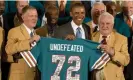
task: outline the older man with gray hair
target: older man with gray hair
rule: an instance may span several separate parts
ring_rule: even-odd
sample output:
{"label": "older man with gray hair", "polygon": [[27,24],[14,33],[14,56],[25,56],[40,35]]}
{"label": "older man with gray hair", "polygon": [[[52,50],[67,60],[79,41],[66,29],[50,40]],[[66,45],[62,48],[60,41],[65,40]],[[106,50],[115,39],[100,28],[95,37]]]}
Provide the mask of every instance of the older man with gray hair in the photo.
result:
{"label": "older man with gray hair", "polygon": [[104,68],[100,70],[96,70],[94,76],[95,79],[98,80],[125,80],[123,73],[123,69],[125,65],[126,66],[129,62],[130,58],[129,57],[127,43],[127,38],[113,30],[114,22],[114,17],[110,14],[107,12],[103,12],[105,13],[102,13],[99,17],[98,21],[99,31],[95,31],[97,32],[93,33],[92,38],[93,41],[101,43],[100,47],[101,49],[102,50],[110,56],[111,60],[106,64]]}
{"label": "older man with gray hair", "polygon": [[106,12],[106,6],[101,2],[95,2],[91,10],[91,14],[92,20],[86,24],[89,25],[91,29],[91,33],[92,33],[98,30],[98,17],[104,12]]}

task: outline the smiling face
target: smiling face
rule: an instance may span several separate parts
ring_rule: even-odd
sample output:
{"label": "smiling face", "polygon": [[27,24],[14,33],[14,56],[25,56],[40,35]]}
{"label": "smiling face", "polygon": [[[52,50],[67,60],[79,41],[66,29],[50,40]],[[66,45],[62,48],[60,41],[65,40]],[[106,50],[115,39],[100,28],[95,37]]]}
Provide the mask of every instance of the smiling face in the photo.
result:
{"label": "smiling face", "polygon": [[22,16],[22,20],[23,18],[24,23],[27,27],[31,29],[36,26],[37,21],[38,17],[38,15],[36,9],[31,9],[27,10]]}
{"label": "smiling face", "polygon": [[85,8],[80,6],[79,7],[75,7],[71,10],[70,14],[73,20],[76,25],[81,25],[85,17]]}
{"label": "smiling face", "polygon": [[114,25],[112,21],[113,21],[111,16],[101,16],[101,18],[99,20],[99,30],[102,35],[107,36],[111,33],[113,29],[113,25]]}
{"label": "smiling face", "polygon": [[54,9],[47,8],[49,9],[49,13],[48,11],[46,17],[47,17],[48,23],[56,24],[58,20],[59,14],[58,10],[56,9],[58,8],[52,8]]}
{"label": "smiling face", "polygon": [[5,7],[5,2],[4,1],[0,1],[0,15],[4,13]]}

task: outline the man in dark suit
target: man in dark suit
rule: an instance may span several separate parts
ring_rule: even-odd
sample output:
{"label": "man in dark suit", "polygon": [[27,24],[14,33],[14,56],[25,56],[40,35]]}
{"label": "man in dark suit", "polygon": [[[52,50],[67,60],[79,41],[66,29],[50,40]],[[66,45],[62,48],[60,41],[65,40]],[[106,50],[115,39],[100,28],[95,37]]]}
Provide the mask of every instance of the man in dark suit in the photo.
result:
{"label": "man in dark suit", "polygon": [[125,73],[126,80],[133,80],[133,69],[132,71],[133,65],[133,38],[132,36],[132,41],[130,51],[129,50],[130,58],[130,62],[127,67],[126,74]]}
{"label": "man in dark suit", "polygon": [[72,21],[67,23],[63,25],[58,28],[57,29],[54,34],[54,37],[62,39],[73,39],[77,37],[78,37],[78,39],[80,34],[80,38],[85,39],[90,39],[90,30],[89,26],[86,25],[82,23],[85,17],[85,9],[83,4],[79,3],[76,3],[72,5],[70,9],[70,16],[72,17]]}
{"label": "man in dark suit", "polygon": [[5,5],[6,5],[4,0],[2,1],[0,1],[0,26],[3,27],[4,31],[5,29],[5,35],[6,37],[7,33],[12,26],[8,26],[10,25],[10,23],[8,19],[8,14],[6,14],[4,13],[5,9]]}

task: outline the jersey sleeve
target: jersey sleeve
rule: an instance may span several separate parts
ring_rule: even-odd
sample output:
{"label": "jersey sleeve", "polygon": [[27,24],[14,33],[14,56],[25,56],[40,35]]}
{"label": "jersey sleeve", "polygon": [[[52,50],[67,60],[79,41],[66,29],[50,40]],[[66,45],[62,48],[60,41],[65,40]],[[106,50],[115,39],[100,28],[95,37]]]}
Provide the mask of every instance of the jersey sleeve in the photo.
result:
{"label": "jersey sleeve", "polygon": [[91,71],[94,69],[100,69],[105,66],[105,65],[110,59],[109,55],[106,53],[102,53],[100,50],[96,49],[97,50],[93,50],[91,56],[90,54],[89,63],[89,67]]}
{"label": "jersey sleeve", "polygon": [[85,43],[86,49],[87,54],[88,52],[89,60],[89,70],[93,71],[91,70],[95,69],[101,69],[110,59],[109,55],[105,53],[101,53],[103,52],[98,48],[99,43],[98,43],[91,41],[86,40],[84,43]]}
{"label": "jersey sleeve", "polygon": [[40,50],[41,46],[40,48],[41,44],[41,41],[37,42],[36,46],[35,46],[30,50],[32,51],[30,51],[33,56],[33,57],[36,61],[36,65],[39,66],[39,63],[38,62],[41,51]]}

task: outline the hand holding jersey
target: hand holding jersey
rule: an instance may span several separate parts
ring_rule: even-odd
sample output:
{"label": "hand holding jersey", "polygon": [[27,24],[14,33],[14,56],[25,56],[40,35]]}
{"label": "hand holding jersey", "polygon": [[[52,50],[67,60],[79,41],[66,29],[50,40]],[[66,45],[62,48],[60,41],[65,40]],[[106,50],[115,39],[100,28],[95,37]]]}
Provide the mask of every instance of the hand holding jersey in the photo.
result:
{"label": "hand holding jersey", "polygon": [[66,40],[74,40],[76,37],[73,35],[70,34],[66,36],[65,39]]}
{"label": "hand holding jersey", "polygon": [[30,43],[33,43],[34,41],[37,42],[40,40],[40,36],[38,35],[33,35],[30,39]]}
{"label": "hand holding jersey", "polygon": [[100,47],[103,51],[104,52],[108,54],[113,57],[114,55],[114,49],[110,47],[110,46],[106,44],[107,45],[101,44]]}

